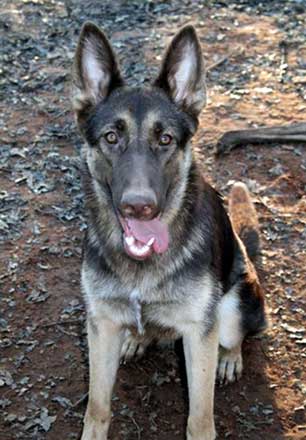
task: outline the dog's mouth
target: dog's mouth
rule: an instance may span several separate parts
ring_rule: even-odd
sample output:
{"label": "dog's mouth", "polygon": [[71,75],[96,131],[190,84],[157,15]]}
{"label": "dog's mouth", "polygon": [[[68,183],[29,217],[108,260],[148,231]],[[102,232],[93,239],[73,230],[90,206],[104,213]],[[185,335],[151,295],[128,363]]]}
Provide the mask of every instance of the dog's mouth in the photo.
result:
{"label": "dog's mouth", "polygon": [[139,260],[144,260],[151,256],[153,253],[160,254],[164,253],[168,249],[169,243],[169,235],[168,226],[157,217],[148,221],[139,220],[132,218],[124,218],[120,216],[120,221],[123,228],[123,234],[124,248],[126,252],[131,258]]}

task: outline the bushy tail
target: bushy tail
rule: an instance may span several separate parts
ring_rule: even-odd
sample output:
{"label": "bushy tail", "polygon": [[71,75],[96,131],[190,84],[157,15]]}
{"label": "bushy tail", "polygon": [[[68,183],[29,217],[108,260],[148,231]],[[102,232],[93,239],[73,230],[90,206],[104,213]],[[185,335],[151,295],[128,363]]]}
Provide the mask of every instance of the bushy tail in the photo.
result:
{"label": "bushy tail", "polygon": [[258,219],[255,207],[251,199],[249,191],[246,185],[241,182],[237,182],[232,186],[229,197],[229,212],[232,224],[235,231],[241,239],[245,246],[249,257],[253,261],[255,261],[260,252],[260,240]]}

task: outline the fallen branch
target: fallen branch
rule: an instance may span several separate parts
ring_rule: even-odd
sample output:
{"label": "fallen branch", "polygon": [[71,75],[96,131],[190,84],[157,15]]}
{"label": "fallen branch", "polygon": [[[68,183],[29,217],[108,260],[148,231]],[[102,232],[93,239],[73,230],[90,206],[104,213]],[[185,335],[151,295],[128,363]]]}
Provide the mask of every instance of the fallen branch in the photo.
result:
{"label": "fallen branch", "polygon": [[296,123],[286,126],[266,127],[255,129],[251,129],[230,131],[224,134],[217,143],[216,150],[217,155],[225,153],[240,145],[266,143],[277,142],[281,143],[294,142],[306,142],[306,123]]}

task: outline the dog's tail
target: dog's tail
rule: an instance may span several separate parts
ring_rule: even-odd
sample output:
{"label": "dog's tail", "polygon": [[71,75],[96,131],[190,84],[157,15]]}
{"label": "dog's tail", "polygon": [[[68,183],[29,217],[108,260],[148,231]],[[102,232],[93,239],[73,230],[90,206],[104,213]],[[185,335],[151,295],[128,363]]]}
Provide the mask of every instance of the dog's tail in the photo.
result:
{"label": "dog's tail", "polygon": [[237,182],[232,186],[229,197],[229,212],[232,224],[235,231],[245,245],[249,258],[254,262],[257,258],[260,252],[260,240],[258,219],[255,207],[251,199],[249,191],[246,185],[241,182]]}

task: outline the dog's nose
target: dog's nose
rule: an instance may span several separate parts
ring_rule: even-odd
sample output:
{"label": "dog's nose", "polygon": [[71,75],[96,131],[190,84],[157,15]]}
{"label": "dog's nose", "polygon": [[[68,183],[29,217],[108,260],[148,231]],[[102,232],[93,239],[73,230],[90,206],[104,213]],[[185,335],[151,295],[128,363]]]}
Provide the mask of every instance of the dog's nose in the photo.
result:
{"label": "dog's nose", "polygon": [[135,218],[141,220],[150,220],[156,216],[158,212],[158,209],[156,197],[154,193],[150,191],[145,193],[139,194],[131,192],[125,192],[122,197],[120,205],[120,210],[121,214],[125,217]]}

